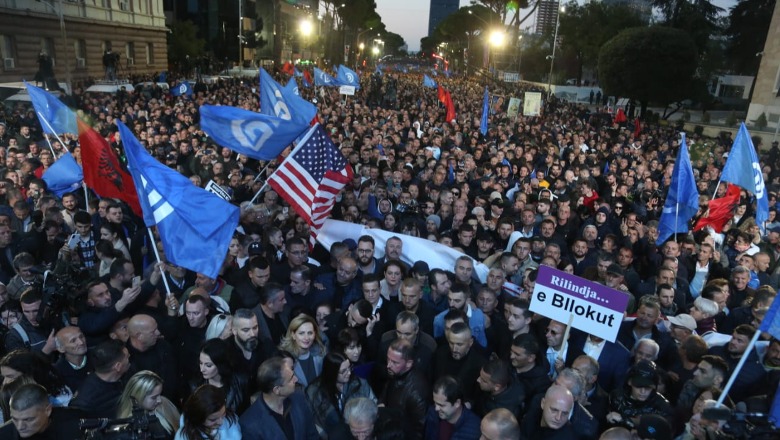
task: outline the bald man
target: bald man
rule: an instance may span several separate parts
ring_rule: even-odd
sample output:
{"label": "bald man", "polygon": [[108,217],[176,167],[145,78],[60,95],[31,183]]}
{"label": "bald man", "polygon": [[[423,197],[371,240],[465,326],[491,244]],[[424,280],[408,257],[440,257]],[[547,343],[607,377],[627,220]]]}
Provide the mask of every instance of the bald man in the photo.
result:
{"label": "bald man", "polygon": [[81,385],[89,372],[93,371],[92,366],[87,357],[87,345],[85,337],[81,330],[77,327],[73,326],[69,326],[61,329],[55,334],[55,345],[57,350],[61,355],[58,360],[54,365],[55,370],[56,370],[71,390],[77,390]]}
{"label": "bald man", "polygon": [[504,408],[498,408],[487,413],[482,420],[480,425],[481,435],[480,440],[503,440],[518,439],[520,436],[520,429],[517,421],[514,415],[508,410]]}
{"label": "bald man", "polygon": [[163,394],[170,399],[176,398],[178,373],[177,366],[177,360],[170,344],[161,337],[157,322],[149,315],[139,314],[134,316],[128,321],[127,328],[129,338],[126,345],[130,355],[130,362],[136,371],[148,370],[157,373],[163,380]]}
{"label": "bald man", "polygon": [[559,385],[552,385],[548,389],[539,406],[532,406],[526,413],[521,422],[521,437],[528,440],[569,440],[577,437],[574,429],[569,421],[574,405],[574,398],[569,390]]}

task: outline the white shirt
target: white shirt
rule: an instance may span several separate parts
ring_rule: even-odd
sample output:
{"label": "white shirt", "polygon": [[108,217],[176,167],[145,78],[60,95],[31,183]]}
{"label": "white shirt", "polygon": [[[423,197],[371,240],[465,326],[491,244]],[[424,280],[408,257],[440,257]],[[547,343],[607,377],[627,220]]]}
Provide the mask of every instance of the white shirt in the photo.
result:
{"label": "white shirt", "polygon": [[592,337],[588,336],[584,345],[583,350],[584,354],[589,356],[596,360],[598,360],[601,353],[606,344],[606,340],[602,340],[600,343],[596,343],[592,342],[591,338]]}

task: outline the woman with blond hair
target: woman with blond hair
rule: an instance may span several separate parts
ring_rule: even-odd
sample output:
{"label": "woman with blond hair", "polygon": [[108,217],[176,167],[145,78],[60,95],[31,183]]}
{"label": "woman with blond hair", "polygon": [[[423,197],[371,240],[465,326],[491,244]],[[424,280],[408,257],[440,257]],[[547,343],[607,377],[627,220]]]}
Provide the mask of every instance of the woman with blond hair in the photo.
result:
{"label": "woman with blond hair", "polygon": [[147,370],[143,370],[133,375],[129,380],[120,398],[116,418],[130,418],[137,407],[150,415],[154,415],[157,423],[149,423],[149,432],[153,438],[161,438],[172,439],[179,427],[179,412],[173,403],[162,395],[163,381],[157,374]]}
{"label": "woman with blond hair", "polygon": [[320,331],[315,320],[307,315],[301,314],[291,320],[286,334],[279,345],[279,349],[291,353],[296,360],[294,367],[294,372],[300,384],[305,387],[319,376],[322,370],[323,359],[326,353],[326,348],[322,340]]}

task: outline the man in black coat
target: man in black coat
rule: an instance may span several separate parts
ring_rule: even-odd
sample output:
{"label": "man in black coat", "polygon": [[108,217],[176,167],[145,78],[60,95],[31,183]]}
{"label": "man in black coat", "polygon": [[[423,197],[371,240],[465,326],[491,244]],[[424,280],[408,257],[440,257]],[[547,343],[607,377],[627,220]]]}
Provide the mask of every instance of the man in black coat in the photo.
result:
{"label": "man in black coat", "polygon": [[399,409],[403,414],[403,418],[406,422],[404,429],[406,438],[415,439],[421,439],[423,435],[423,428],[428,406],[431,398],[430,384],[419,372],[414,369],[413,348],[410,342],[403,339],[399,339],[392,343],[387,352],[387,370],[390,378],[380,394],[380,402],[387,407]]}

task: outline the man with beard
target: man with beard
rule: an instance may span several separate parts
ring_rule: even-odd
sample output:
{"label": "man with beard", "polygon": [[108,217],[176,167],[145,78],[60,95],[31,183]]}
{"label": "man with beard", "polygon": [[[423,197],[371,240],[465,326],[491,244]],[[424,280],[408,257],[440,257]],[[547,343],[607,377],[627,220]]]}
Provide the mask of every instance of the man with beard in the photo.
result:
{"label": "man with beard", "polygon": [[455,322],[445,334],[446,343],[437,347],[433,360],[433,376],[435,380],[448,375],[455,377],[462,386],[463,393],[467,401],[471,402],[475,394],[475,385],[481,369],[487,360],[478,347],[473,347],[474,339],[467,324],[460,322]]}
{"label": "man with beard", "polygon": [[108,334],[114,324],[124,316],[128,316],[130,310],[142,306],[142,301],[138,300],[141,290],[140,286],[125,289],[115,298],[104,281],[93,281],[86,286],[86,307],[79,320],[78,325],[87,338],[88,344],[91,347],[108,338]]}
{"label": "man with beard", "polygon": [[358,238],[356,253],[358,261],[358,275],[360,279],[365,275],[373,273],[380,276],[382,271],[382,266],[374,256],[375,246],[375,241],[371,236],[365,235]]}
{"label": "man with beard", "polygon": [[572,262],[575,269],[575,275],[581,276],[587,268],[595,264],[595,263],[589,256],[589,250],[587,241],[581,237],[574,240],[571,249]]}
{"label": "man with beard", "polygon": [[257,370],[261,363],[272,356],[275,351],[273,344],[269,338],[265,335],[259,335],[259,328],[256,315],[249,309],[239,309],[234,312],[232,324],[233,343],[229,345],[234,357],[238,363],[238,368],[251,378],[250,383],[255,378]]}
{"label": "man with beard", "polygon": [[399,410],[403,415],[402,419],[407,422],[404,427],[405,438],[414,439],[421,439],[423,435],[423,428],[430,397],[430,385],[422,374],[414,369],[413,345],[405,339],[398,339],[389,346],[387,353],[387,372],[389,379],[380,395],[380,400],[385,406]]}
{"label": "man with beard", "polygon": [[417,279],[409,277],[402,282],[400,290],[401,292],[401,311],[406,311],[415,314],[419,319],[420,331],[431,336],[433,335],[433,321],[436,314],[432,306],[427,302],[422,300],[422,284]]}

